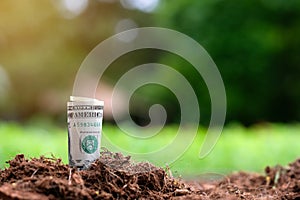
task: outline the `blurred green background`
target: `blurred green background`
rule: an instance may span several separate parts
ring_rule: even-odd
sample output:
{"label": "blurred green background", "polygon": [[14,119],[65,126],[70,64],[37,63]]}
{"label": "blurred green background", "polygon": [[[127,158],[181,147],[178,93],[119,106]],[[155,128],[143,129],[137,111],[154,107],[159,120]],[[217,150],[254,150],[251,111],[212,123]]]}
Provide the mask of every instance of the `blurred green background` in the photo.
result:
{"label": "blurred green background", "polygon": [[[116,33],[132,28],[148,26],[157,26],[169,28],[182,32],[199,42],[208,52],[218,67],[225,85],[227,96],[227,113],[225,130],[215,150],[218,157],[208,156],[214,163],[205,160],[193,162],[191,171],[212,168],[220,171],[241,170],[261,170],[264,165],[279,163],[285,164],[298,156],[300,148],[297,144],[300,118],[300,36],[300,1],[296,0],[285,1],[281,0],[181,0],[174,1],[160,0],[30,0],[19,1],[2,0],[0,4],[0,151],[1,168],[6,160],[18,152],[24,152],[35,156],[42,153],[51,152],[66,159],[66,103],[71,93],[76,73],[81,63],[90,51],[103,40]],[[171,66],[185,76],[195,90],[201,109],[201,118],[200,125],[204,130],[210,119],[210,98],[205,84],[200,76],[195,75],[193,67],[185,60],[170,53],[149,49],[130,53],[117,59],[105,73],[100,82],[104,89],[98,91],[97,97],[109,102],[113,86],[119,78],[131,68],[142,63],[157,62]],[[163,133],[167,135],[174,130],[180,119],[180,108],[174,95],[165,88],[155,85],[141,87],[132,98],[130,106],[133,118],[138,124],[148,124],[148,110],[151,105],[158,103],[164,105],[168,113],[168,125]],[[111,114],[111,108],[106,106],[104,124],[112,134],[119,130],[115,127]],[[177,168],[184,168],[185,164],[178,164]],[[143,101],[139,98],[134,96],[143,96]]]}
{"label": "blurred green background", "polygon": [[[195,0],[166,1],[162,0],[123,0],[119,1],[109,0],[103,1],[89,0],[30,0],[17,2],[6,0],[2,0],[0,10],[0,58],[1,118],[11,120],[26,120],[34,116],[38,113],[48,116],[55,116],[59,120],[64,121],[63,112],[74,81],[75,75],[81,63],[87,54],[99,43],[110,36],[120,31],[136,27],[151,26],[160,26],[173,29],[188,35],[200,43],[209,53],[219,68],[226,88],[228,104],[227,122],[236,121],[248,125],[265,121],[278,122],[294,122],[300,120],[300,81],[299,77],[300,69],[299,65],[300,59],[300,1],[261,0],[247,1],[228,0],[224,1],[216,0],[199,1]],[[146,50],[124,56],[115,61],[105,74],[106,83],[112,84],[127,70],[140,63],[155,62],[165,63],[175,68],[185,75],[195,90],[199,99],[203,124],[208,122],[210,114],[210,101],[205,83],[201,83],[201,77],[193,76],[193,68],[184,60],[175,55],[157,51]],[[153,88],[145,88],[140,91],[145,97],[145,103],[152,104],[155,100],[169,105],[167,110],[173,114],[168,117],[169,122],[178,122],[179,113],[175,97],[162,88],[157,88],[153,94]],[[143,118],[143,114],[136,113],[136,118]]]}

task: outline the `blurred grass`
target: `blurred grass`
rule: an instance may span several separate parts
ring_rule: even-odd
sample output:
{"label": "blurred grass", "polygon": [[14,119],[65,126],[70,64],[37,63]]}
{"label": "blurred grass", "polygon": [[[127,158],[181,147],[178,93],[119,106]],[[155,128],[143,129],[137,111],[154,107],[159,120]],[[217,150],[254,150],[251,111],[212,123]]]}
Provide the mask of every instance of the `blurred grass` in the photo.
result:
{"label": "blurred grass", "polygon": [[[224,128],[223,133],[214,149],[207,157],[202,160],[198,159],[199,149],[204,137],[205,129],[201,128],[194,142],[181,158],[170,166],[173,175],[195,176],[210,172],[215,173],[227,173],[240,170],[262,172],[267,165],[273,166],[277,164],[285,165],[300,156],[300,147],[299,143],[300,139],[300,124],[292,124],[288,125],[278,124],[263,124],[265,125],[254,126],[250,128],[245,128],[239,125],[230,125]],[[17,153],[22,153],[29,157],[36,157],[41,155],[61,157],[66,164],[67,162],[67,130],[48,124],[41,124],[37,125],[33,124],[22,125],[15,123],[0,123],[0,168],[6,167],[5,161],[13,158]],[[177,126],[167,126],[160,137],[154,137],[151,143],[138,144],[135,140],[126,139],[119,129],[115,126],[105,125],[104,130],[105,134],[109,136],[111,140],[125,147],[134,147],[146,151],[160,145],[165,144],[173,138],[177,130]]]}

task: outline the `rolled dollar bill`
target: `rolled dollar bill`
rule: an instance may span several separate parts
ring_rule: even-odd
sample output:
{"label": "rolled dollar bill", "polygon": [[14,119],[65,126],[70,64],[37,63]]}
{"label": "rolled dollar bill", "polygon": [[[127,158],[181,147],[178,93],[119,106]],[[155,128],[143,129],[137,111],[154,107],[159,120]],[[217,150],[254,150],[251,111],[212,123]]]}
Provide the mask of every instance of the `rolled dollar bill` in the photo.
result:
{"label": "rolled dollar bill", "polygon": [[95,160],[100,157],[100,150],[101,140],[102,126],[103,112],[104,102],[96,99],[83,97],[79,97],[71,96],[70,100],[67,104],[67,111],[68,133],[68,147],[69,165],[80,169],[84,169],[88,168],[91,163]]}

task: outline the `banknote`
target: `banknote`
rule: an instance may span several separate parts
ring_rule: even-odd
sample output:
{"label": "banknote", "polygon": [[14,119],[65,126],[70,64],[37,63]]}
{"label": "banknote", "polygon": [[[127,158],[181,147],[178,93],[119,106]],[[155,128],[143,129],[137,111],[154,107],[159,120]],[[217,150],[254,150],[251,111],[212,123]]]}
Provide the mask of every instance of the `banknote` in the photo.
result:
{"label": "banknote", "polygon": [[100,153],[101,137],[102,130],[103,112],[104,102],[96,99],[83,97],[77,97],[71,96],[70,100],[67,104],[67,112],[68,134],[68,147],[69,165],[80,169],[84,169],[88,168],[91,163],[95,160],[100,157]]}

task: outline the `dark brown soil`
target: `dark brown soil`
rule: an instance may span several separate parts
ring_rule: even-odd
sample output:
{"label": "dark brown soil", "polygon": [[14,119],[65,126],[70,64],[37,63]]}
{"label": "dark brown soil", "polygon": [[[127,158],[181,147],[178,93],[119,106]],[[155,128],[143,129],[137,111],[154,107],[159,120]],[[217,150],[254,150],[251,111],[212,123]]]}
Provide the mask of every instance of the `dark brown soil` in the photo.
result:
{"label": "dark brown soil", "polygon": [[186,181],[181,180],[170,177],[163,169],[154,166],[148,163],[142,163],[134,164],[130,161],[130,157],[125,157],[121,154],[104,151],[101,158],[91,165],[89,170],[79,171],[62,163],[60,159],[42,157],[29,159],[24,158],[24,155],[17,155],[13,160],[9,161],[9,168],[2,170],[0,180],[0,199],[46,200],[51,199],[157,199],[251,199],[259,199],[263,200],[272,199],[300,199],[300,158],[286,167],[279,166],[265,168],[265,175],[241,172],[230,175],[222,180],[212,182]]}

